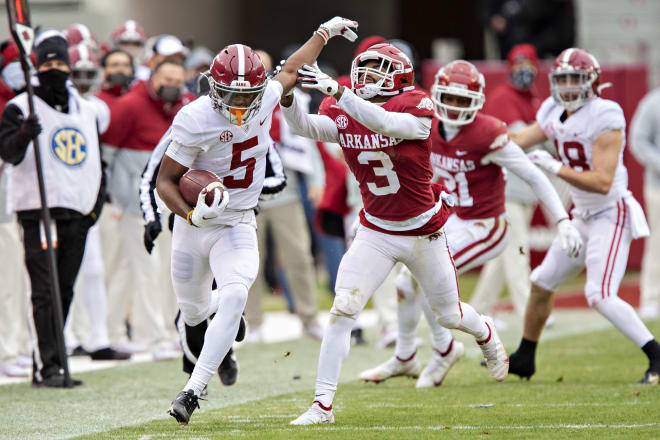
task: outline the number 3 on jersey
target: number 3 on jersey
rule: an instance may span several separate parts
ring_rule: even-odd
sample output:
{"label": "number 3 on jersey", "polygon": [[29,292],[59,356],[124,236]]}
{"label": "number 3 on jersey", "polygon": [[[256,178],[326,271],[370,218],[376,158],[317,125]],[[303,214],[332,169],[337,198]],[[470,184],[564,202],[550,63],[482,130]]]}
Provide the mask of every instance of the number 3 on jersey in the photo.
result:
{"label": "number 3 on jersey", "polygon": [[400,188],[400,183],[396,172],[393,170],[394,166],[389,156],[384,151],[365,151],[360,153],[357,158],[360,164],[368,165],[372,162],[380,162],[382,166],[371,167],[376,177],[377,176],[384,176],[387,180],[387,185],[383,186],[379,186],[374,182],[368,182],[367,185],[370,192],[377,196],[382,196],[396,193]]}
{"label": "number 3 on jersey", "polygon": [[223,179],[223,183],[226,188],[235,189],[239,188],[244,189],[249,187],[253,181],[253,174],[256,163],[256,157],[249,157],[243,160],[242,156],[244,152],[258,145],[258,137],[255,136],[243,142],[232,144],[232,157],[230,165],[230,171],[235,170],[240,168],[244,168],[244,178],[238,179],[234,176],[228,176]]}

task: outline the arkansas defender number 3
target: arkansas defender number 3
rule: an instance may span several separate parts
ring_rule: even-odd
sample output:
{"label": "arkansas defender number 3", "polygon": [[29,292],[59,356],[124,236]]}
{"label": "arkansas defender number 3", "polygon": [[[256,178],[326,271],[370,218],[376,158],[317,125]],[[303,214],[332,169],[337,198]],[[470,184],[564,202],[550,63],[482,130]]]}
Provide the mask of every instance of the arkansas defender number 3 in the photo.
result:
{"label": "arkansas defender number 3", "polygon": [[380,151],[364,151],[357,156],[359,163],[362,164],[371,166],[372,162],[380,162],[381,166],[372,166],[373,171],[375,176],[384,176],[387,180],[387,185],[383,186],[379,186],[374,182],[368,182],[367,185],[370,192],[377,196],[382,196],[396,193],[400,188],[400,183],[397,175],[394,169],[394,165],[387,153]]}
{"label": "arkansas defender number 3", "polygon": [[224,178],[223,183],[225,187],[234,189],[239,188],[244,189],[250,187],[253,181],[253,174],[256,163],[256,160],[253,156],[242,160],[243,153],[258,145],[258,139],[256,136],[239,143],[234,143],[232,146],[232,157],[230,165],[230,171],[245,167],[244,178],[238,179],[234,176],[229,176]]}

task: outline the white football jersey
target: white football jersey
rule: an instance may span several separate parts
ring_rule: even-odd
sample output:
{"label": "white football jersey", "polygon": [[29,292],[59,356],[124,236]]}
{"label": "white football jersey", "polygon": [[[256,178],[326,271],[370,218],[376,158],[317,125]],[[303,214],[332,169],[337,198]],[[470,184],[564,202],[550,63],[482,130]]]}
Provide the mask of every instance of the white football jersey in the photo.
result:
{"label": "white football jersey", "polygon": [[584,214],[594,213],[614,205],[619,200],[627,194],[628,180],[627,170],[623,162],[623,151],[625,147],[625,135],[626,123],[622,109],[616,102],[596,97],[588,102],[576,112],[562,122],[560,118],[565,111],[564,107],[556,103],[553,98],[549,96],[543,103],[537,113],[536,119],[546,136],[554,141],[558,156],[564,165],[577,171],[592,170],[593,142],[601,135],[612,130],[620,130],[623,134],[622,144],[614,179],[610,191],[606,195],[581,190],[569,184],[571,195],[577,211]]}
{"label": "white football jersey", "polygon": [[240,211],[252,209],[256,206],[264,182],[266,167],[266,154],[272,141],[269,134],[273,111],[278,104],[283,90],[279,82],[271,80],[266,86],[258,112],[248,124],[238,127],[214,109],[209,96],[203,96],[183,107],[176,116],[172,125],[172,141],[166,152],[168,156],[182,165],[191,169],[211,171],[221,178],[230,195],[227,211]]}

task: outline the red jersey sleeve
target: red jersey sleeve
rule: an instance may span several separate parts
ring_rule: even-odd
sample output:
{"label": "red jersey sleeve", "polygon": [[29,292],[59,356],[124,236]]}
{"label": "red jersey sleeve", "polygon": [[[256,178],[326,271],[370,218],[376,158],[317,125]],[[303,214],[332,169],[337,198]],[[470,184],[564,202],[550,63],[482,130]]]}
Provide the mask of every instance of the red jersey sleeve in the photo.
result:
{"label": "red jersey sleeve", "polygon": [[484,134],[485,146],[484,155],[503,148],[508,143],[510,139],[508,135],[507,126],[504,122],[494,117],[484,115],[482,133]]}
{"label": "red jersey sleeve", "polygon": [[274,142],[280,143],[281,139],[281,120],[282,114],[280,106],[279,107],[279,103],[273,112],[272,117],[272,121],[270,131],[270,136]]}
{"label": "red jersey sleeve", "polygon": [[395,96],[386,102],[388,103],[384,106],[388,111],[404,113],[409,113],[417,117],[434,117],[434,110],[433,103],[429,95],[421,90],[414,90]]}

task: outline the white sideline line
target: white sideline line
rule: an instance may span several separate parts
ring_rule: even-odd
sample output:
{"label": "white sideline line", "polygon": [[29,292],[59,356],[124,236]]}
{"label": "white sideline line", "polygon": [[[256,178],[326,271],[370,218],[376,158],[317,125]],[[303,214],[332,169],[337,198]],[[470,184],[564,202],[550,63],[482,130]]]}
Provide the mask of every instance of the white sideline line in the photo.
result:
{"label": "white sideline line", "polygon": [[482,430],[498,431],[507,430],[536,430],[541,429],[545,430],[568,429],[575,430],[598,429],[636,429],[654,427],[660,427],[660,423],[648,423],[646,424],[620,424],[616,425],[598,424],[569,424],[547,425],[483,426],[457,425],[455,426],[446,425],[440,426],[384,426],[360,427],[352,426],[319,426],[300,428],[271,428],[272,431],[283,432],[288,432],[299,431],[303,429],[307,431],[416,431],[429,430],[438,431],[461,430],[471,431]]}
{"label": "white sideline line", "polygon": [[[488,404],[498,407],[534,408],[555,407],[615,407],[626,406],[649,405],[656,405],[658,402],[644,402],[634,401],[632,402],[611,403],[593,402],[582,402],[552,403],[530,404],[508,404],[486,403],[443,405],[442,406],[446,408],[478,408],[483,405]],[[420,404],[416,405],[401,405],[382,403],[376,404],[364,405],[365,408],[386,408],[403,409],[418,408],[424,406]],[[263,416],[266,418],[269,416]]]}

